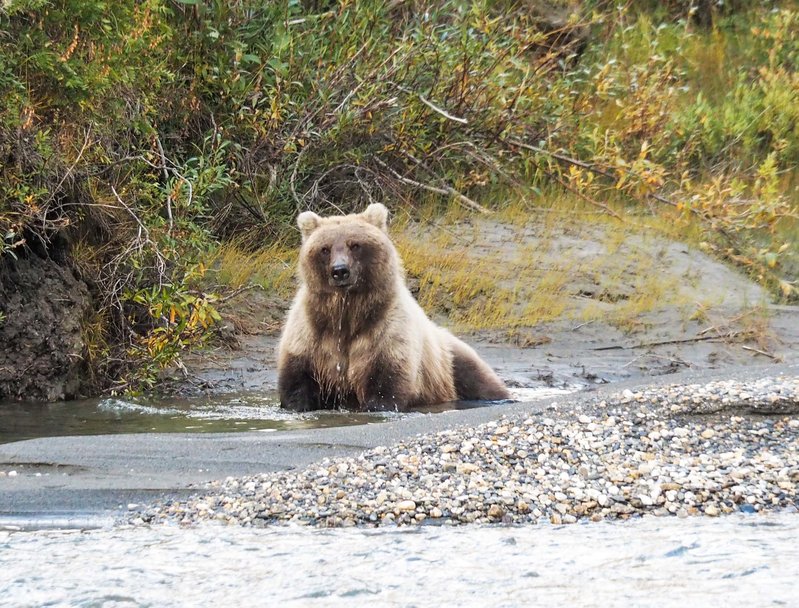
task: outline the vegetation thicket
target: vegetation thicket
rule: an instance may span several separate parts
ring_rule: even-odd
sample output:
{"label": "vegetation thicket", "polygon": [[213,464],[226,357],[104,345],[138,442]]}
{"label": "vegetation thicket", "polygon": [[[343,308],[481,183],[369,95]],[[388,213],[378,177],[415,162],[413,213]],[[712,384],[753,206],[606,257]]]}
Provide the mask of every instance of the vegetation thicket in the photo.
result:
{"label": "vegetation thicket", "polygon": [[565,193],[623,221],[631,215],[655,214],[702,230],[702,246],[742,266],[785,300],[797,300],[797,160],[799,153],[799,6],[796,1],[712,2],[708,0],[547,2],[500,0],[2,0],[0,16],[0,255],[9,260],[35,251],[68,262],[93,290],[96,314],[86,322],[87,356],[102,377],[120,389],[151,380],[159,367],[173,362],[183,349],[202,342],[219,316],[206,273],[211,262],[243,250],[273,261],[284,275],[282,243],[295,237],[290,227],[298,209],[350,211],[377,200],[409,206],[432,199],[479,213],[521,203],[529,214]]}

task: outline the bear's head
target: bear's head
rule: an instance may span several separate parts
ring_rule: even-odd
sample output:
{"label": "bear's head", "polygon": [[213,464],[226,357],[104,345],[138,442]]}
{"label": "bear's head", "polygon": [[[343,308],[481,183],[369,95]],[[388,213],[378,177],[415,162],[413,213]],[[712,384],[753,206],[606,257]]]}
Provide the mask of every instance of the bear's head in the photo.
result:
{"label": "bear's head", "polygon": [[300,253],[300,271],[302,279],[311,291],[318,293],[352,293],[372,291],[394,281],[400,272],[396,251],[387,234],[388,210],[383,204],[371,204],[363,213],[340,216],[322,217],[308,210],[300,214],[296,220],[302,235],[302,245]]}

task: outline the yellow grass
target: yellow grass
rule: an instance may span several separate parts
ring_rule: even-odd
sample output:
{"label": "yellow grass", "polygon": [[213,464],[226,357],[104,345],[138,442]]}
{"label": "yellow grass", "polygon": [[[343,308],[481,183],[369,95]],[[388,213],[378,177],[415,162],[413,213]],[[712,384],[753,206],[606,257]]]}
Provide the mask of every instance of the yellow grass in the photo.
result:
{"label": "yellow grass", "polygon": [[[633,240],[674,235],[674,222],[663,218],[642,216],[628,217],[621,203],[608,203],[621,220],[575,197],[547,193],[533,199],[512,197],[487,219],[453,202],[443,212],[439,201],[421,207],[413,216],[400,208],[394,215],[390,230],[412,287],[418,286],[417,300],[425,310],[460,331],[505,330],[509,336],[560,317],[583,322],[602,319],[628,331],[635,331],[643,314],[665,307],[680,307],[687,321],[692,315],[704,316],[708,303],[700,305],[685,298],[675,277],[665,281],[658,267],[657,253]],[[234,289],[254,283],[279,296],[290,297],[295,287],[296,245],[280,241],[253,253],[236,244],[221,245],[210,264],[213,279]],[[686,277],[686,285],[698,279]]]}
{"label": "yellow grass", "polygon": [[211,276],[219,283],[235,289],[257,284],[269,292],[288,297],[294,289],[294,280],[297,252],[296,248],[279,241],[256,252],[250,252],[234,243],[223,244],[218,248],[209,264]]}
{"label": "yellow grass", "polygon": [[[520,328],[531,327],[560,318],[570,318],[582,321],[603,319],[630,331],[635,329],[641,315],[665,306],[684,307],[689,303],[681,293],[676,278],[664,281],[657,269],[658,259],[642,257],[632,246],[629,251],[619,252],[632,235],[671,233],[670,222],[638,216],[631,222],[619,219],[572,197],[553,196],[536,199],[535,205],[528,200],[511,199],[492,215],[489,224],[475,214],[468,214],[464,220],[462,208],[454,204],[438,222],[413,223],[405,221],[393,231],[393,236],[410,278],[419,280],[419,303],[431,314],[443,315],[459,330],[507,330],[510,335]],[[593,285],[597,293],[592,297],[581,296],[579,286],[586,283]],[[594,245],[602,252],[596,255],[582,252],[580,247]]]}

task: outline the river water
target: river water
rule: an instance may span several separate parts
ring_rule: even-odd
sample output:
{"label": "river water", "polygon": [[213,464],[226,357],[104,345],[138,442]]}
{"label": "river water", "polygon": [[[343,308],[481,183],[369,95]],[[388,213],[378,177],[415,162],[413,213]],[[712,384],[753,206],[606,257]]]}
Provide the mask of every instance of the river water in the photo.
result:
{"label": "river water", "polygon": [[298,414],[280,409],[277,396],[269,393],[232,393],[220,396],[183,398],[103,398],[45,404],[15,403],[0,404],[0,443],[49,436],[137,433],[270,431],[370,423],[383,420],[378,414],[346,412],[314,412]]}
{"label": "river water", "polygon": [[[325,411],[298,413],[280,409],[278,395],[272,392],[244,392],[219,395],[182,398],[149,397],[135,398],[103,398],[45,404],[10,402],[0,404],[0,444],[38,437],[132,433],[193,433],[291,430],[378,423],[402,417],[477,407],[501,407],[501,402],[453,402],[420,408],[406,414],[367,412]],[[583,387],[576,385],[565,389],[542,387],[512,389],[513,399],[521,401],[573,392]]]}
{"label": "river water", "polygon": [[175,527],[102,529],[89,531],[0,532],[0,606],[40,606],[120,607],[169,606],[395,606],[634,606],[638,607],[695,606],[799,606],[799,514],[785,513],[768,515],[738,515],[719,518],[647,518],[630,521],[553,526],[548,524],[525,527],[431,527],[385,530],[323,530],[299,528],[250,529],[209,524],[188,530]]}

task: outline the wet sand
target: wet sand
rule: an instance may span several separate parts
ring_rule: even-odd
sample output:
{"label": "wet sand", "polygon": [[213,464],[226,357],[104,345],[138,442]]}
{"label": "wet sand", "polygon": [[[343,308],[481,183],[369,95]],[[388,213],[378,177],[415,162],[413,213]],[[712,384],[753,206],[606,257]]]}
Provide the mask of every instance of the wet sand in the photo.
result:
{"label": "wet sand", "polygon": [[538,401],[414,416],[387,423],[275,433],[170,434],[143,434],[44,438],[0,445],[0,485],[0,516],[25,516],[31,519],[51,517],[57,514],[109,514],[124,518],[129,510],[165,497],[184,496],[201,490],[206,482],[227,477],[297,469],[326,458],[356,455],[371,448],[393,444],[420,434],[473,426],[509,415],[545,416],[556,410],[559,416],[574,417],[604,395],[660,384],[702,382],[733,377],[739,379],[797,373],[799,363],[724,369],[719,372],[687,372],[641,381],[620,382],[556,398],[549,397]]}
{"label": "wet sand", "polygon": [[[541,415],[557,400],[561,415],[568,415],[569,403],[606,392],[664,383],[750,378],[794,373],[799,363],[799,307],[772,305],[761,289],[722,264],[683,245],[656,238],[635,238],[619,248],[603,272],[619,275],[630,252],[663,262],[647,271],[658,273],[666,284],[682,286],[681,302],[715,302],[695,319],[684,308],[669,303],[637,316],[634,332],[609,320],[625,298],[602,298],[608,317],[584,321],[566,317],[515,332],[512,340],[504,330],[461,333],[512,387],[570,387],[588,391],[570,397],[410,417],[391,422],[353,427],[265,433],[227,433],[210,435],[146,434],[38,439],[0,445],[0,515],[24,514],[31,518],[47,514],[111,512],[122,517],[130,507],[166,496],[184,496],[214,479],[299,468],[326,457],[351,456],[378,445],[389,445],[421,433],[479,424],[513,413]],[[215,347],[186,357],[188,376],[176,371],[162,386],[178,394],[218,394],[234,391],[274,391],[276,386],[275,353],[278,331],[288,302],[252,289],[227,302],[223,340]],[[501,251],[508,255],[520,240],[535,243],[536,231],[508,236],[507,227],[496,224],[473,230],[466,245],[475,252]],[[548,254],[553,260],[566,255],[597,255],[600,246],[586,234],[547,240]],[[568,297],[579,303],[602,291],[602,277],[588,282],[585,275],[577,275]],[[439,310],[432,314],[443,326],[449,323]],[[616,287],[629,291],[636,283]]]}

